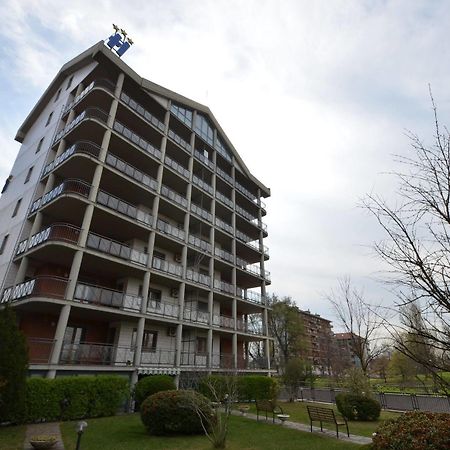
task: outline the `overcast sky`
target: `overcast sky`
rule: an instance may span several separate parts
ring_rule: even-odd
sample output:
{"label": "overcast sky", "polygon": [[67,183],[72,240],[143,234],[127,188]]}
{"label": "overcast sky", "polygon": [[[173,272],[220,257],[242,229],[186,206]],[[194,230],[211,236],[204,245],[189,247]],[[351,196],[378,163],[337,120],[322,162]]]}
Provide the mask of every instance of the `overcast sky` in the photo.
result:
{"label": "overcast sky", "polygon": [[272,190],[272,197],[267,200],[270,258],[267,268],[272,274],[271,291],[292,296],[301,307],[331,318],[329,306],[323,298],[341,276],[348,275],[373,299],[389,296],[382,285],[374,281],[382,267],[369,247],[382,236],[376,224],[358,205],[367,192],[377,192],[392,198],[396,185],[385,173],[394,169],[392,154],[409,152],[405,129],[414,130],[429,141],[432,136],[432,118],[428,93],[428,82],[432,85],[442,120],[448,123],[450,104],[450,60],[448,40],[450,1],[405,0],[401,1],[304,0],[282,1],[247,0],[173,1],[169,0],[119,1],[0,0],[2,50],[0,63],[0,179],[7,177],[20,145],[13,140],[19,125],[63,64],[90,46],[111,35],[113,22],[126,29],[135,43],[122,59],[140,75],[210,107],[253,174]]}

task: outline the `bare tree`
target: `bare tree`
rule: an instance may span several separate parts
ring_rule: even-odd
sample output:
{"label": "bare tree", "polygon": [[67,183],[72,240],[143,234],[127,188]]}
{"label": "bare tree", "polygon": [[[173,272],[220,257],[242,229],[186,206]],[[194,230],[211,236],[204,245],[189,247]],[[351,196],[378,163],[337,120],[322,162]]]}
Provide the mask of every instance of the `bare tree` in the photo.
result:
{"label": "bare tree", "polygon": [[326,296],[333,309],[340,324],[348,334],[348,338],[350,342],[351,349],[362,370],[366,375],[370,363],[377,357],[385,351],[385,345],[381,343],[380,328],[385,316],[383,308],[381,304],[371,305],[366,302],[362,291],[352,286],[349,276],[339,279],[338,288]]}
{"label": "bare tree", "polygon": [[[446,128],[442,129],[439,124],[436,106],[430,90],[431,101],[434,114],[434,137],[432,145],[427,145],[414,133],[408,133],[412,149],[412,155],[407,157],[401,156],[396,157],[403,169],[393,174],[399,180],[399,198],[393,206],[378,195],[369,195],[364,202],[365,207],[370,211],[385,232],[386,238],[382,241],[375,244],[375,250],[380,257],[390,268],[389,276],[387,281],[393,285],[398,298],[397,309],[409,334],[409,340],[426,341],[433,349],[433,357],[425,358],[415,351],[410,351],[414,346],[401,344],[401,340],[397,340],[397,349],[425,367],[440,381],[443,387],[450,388],[449,383],[440,376],[440,371],[448,371],[450,367],[450,134]],[[405,314],[404,306],[414,303],[420,312],[421,319],[420,323],[412,323]],[[394,335],[401,335],[405,330],[399,331],[387,326]]]}

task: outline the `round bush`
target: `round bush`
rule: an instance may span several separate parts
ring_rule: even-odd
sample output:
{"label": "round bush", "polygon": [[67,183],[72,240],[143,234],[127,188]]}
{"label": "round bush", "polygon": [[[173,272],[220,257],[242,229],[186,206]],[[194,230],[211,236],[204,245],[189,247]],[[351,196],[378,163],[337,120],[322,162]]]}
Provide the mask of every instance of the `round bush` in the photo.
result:
{"label": "round bush", "polygon": [[158,392],[169,390],[175,390],[176,388],[173,378],[168,375],[153,375],[142,378],[138,381],[135,387],[135,400],[138,405],[141,405],[144,400],[148,397]]}
{"label": "round bush", "polygon": [[364,396],[357,396],[357,395],[341,393],[341,394],[336,395],[336,404],[339,411],[346,419],[351,420],[370,421],[374,421],[378,419],[380,415],[381,409],[380,403],[376,400],[372,398]]}
{"label": "round bush", "polygon": [[157,435],[186,434],[202,434],[204,431],[198,414],[196,408],[200,410],[202,415],[209,416],[213,416],[213,411],[207,398],[200,394],[194,391],[177,390],[170,390],[157,393],[147,398],[142,404],[140,410],[142,422],[150,434]]}
{"label": "round bush", "polygon": [[376,434],[373,438],[372,450],[448,450],[450,446],[450,414],[444,413],[414,412],[407,412],[396,419],[392,419],[385,422],[379,427]]}

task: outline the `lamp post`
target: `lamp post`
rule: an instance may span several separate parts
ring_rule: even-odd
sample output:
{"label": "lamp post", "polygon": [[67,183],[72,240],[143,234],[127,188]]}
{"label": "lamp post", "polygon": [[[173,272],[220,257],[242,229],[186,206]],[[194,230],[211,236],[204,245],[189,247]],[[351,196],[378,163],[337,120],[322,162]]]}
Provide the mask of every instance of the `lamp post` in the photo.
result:
{"label": "lamp post", "polygon": [[76,450],[78,450],[80,449],[81,437],[83,433],[85,428],[88,426],[87,422],[83,421],[79,421],[81,422],[78,422],[76,429],[78,435],[76,447]]}

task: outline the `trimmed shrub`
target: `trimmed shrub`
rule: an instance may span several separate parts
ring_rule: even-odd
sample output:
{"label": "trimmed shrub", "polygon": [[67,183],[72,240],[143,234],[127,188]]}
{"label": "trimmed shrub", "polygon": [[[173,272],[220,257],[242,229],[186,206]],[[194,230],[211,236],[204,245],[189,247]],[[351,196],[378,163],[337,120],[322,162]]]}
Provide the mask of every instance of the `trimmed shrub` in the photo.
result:
{"label": "trimmed shrub", "polygon": [[273,378],[265,376],[251,375],[247,376],[243,376],[238,378],[239,401],[265,399],[276,399],[278,392],[278,382]]}
{"label": "trimmed shrub", "polygon": [[61,413],[60,396],[58,391],[55,387],[55,380],[35,377],[27,380],[26,389],[26,422],[50,421],[54,421],[60,418]]}
{"label": "trimmed shrub", "polygon": [[67,376],[54,379],[54,388],[59,391],[61,410],[61,420],[71,420],[85,418],[88,416],[89,406],[90,400],[92,397],[91,391],[93,383],[92,377],[88,376]]}
{"label": "trimmed shrub", "polygon": [[380,426],[373,438],[372,450],[448,450],[450,447],[450,414],[444,413],[414,412],[408,412],[403,414],[396,419],[392,419],[385,422]]}
{"label": "trimmed shrub", "polygon": [[88,417],[94,417],[111,416],[115,415],[117,411],[129,397],[129,384],[127,378],[118,376],[99,376],[94,378],[90,392],[91,396],[89,404]]}
{"label": "trimmed shrub", "polygon": [[232,377],[228,377],[223,375],[210,375],[205,377],[200,380],[199,387],[198,389],[200,393],[212,401],[223,400],[228,393],[229,395],[229,387],[232,382]]}
{"label": "trimmed shrub", "polygon": [[142,378],[138,381],[135,387],[135,391],[134,396],[136,402],[138,406],[149,396],[161,391],[172,390],[176,389],[175,383],[173,378],[168,375],[153,375]]}
{"label": "trimmed shrub", "polygon": [[151,435],[192,434],[200,434],[204,433],[200,419],[196,411],[196,407],[200,409],[204,415],[211,416],[214,414],[208,399],[199,393],[194,391],[176,390],[158,392],[147,398],[142,404],[140,409],[141,419],[144,425]]}
{"label": "trimmed shrub", "polygon": [[341,393],[336,396],[336,404],[339,411],[345,418],[349,420],[372,421],[376,420],[380,417],[381,408],[380,403],[376,400],[372,398],[351,394]]}

